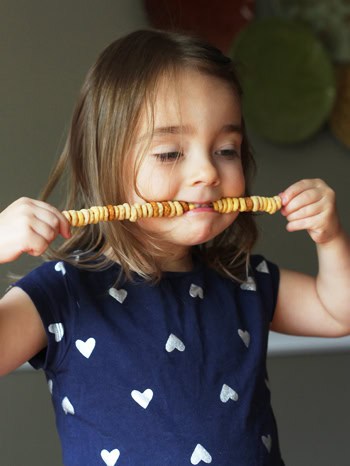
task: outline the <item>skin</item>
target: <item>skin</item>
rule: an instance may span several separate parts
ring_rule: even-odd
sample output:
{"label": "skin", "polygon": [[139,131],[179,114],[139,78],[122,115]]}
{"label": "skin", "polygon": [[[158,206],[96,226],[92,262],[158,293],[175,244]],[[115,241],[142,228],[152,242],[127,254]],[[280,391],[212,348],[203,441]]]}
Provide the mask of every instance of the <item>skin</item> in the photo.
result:
{"label": "skin", "polygon": [[325,182],[319,179],[299,181],[288,188],[281,194],[283,205],[282,213],[287,219],[287,230],[291,232],[301,230],[306,230],[316,245],[319,269],[316,277],[312,277],[299,273],[281,269],[281,275],[277,305],[272,325],[273,330],[287,334],[332,337],[344,336],[350,334],[350,240],[340,223],[336,208],[335,193]]}
{"label": "skin", "polygon": [[[217,78],[209,77],[193,71],[185,71],[178,77],[176,86],[170,86],[164,83],[159,88],[155,105],[155,134],[151,139],[148,151],[144,155],[136,179],[137,189],[144,198],[140,198],[131,188],[130,202],[142,202],[148,198],[156,201],[169,200],[180,200],[198,204],[207,204],[222,197],[243,196],[245,185],[240,153],[242,139],[241,128],[241,112],[238,97],[227,84]],[[165,250],[172,251],[172,260],[167,260],[163,267],[169,270],[187,270],[191,268],[190,251],[191,246],[206,242],[225,230],[237,218],[237,213],[222,215],[209,208],[202,207],[193,210],[181,216],[168,219],[152,218],[139,220],[138,226],[145,231],[158,234]],[[144,116],[133,152],[134,163],[139,159],[142,143],[148,135],[148,121]]]}
{"label": "skin", "polygon": [[[218,79],[187,70],[180,74],[176,83],[176,99],[171,83],[163,83],[157,95],[155,128],[173,127],[172,131],[162,131],[153,137],[148,151],[142,159],[136,182],[142,198],[130,187],[128,202],[142,201],[143,197],[154,200],[181,200],[203,204],[227,196],[239,196],[245,191],[240,155],[241,135],[239,129],[241,121],[240,105],[234,92]],[[314,277],[282,269],[277,304],[271,328],[276,331],[298,335],[339,336],[350,334],[350,241],[340,224],[336,209],[334,192],[321,179],[298,181],[281,193],[283,204],[282,215],[286,217],[288,231],[306,230],[316,245],[320,272]],[[68,239],[70,235],[68,222],[57,209],[43,202],[21,197],[0,214],[0,263],[11,262],[25,252],[34,256],[42,254],[58,234]],[[0,301],[0,375],[9,373],[47,345],[45,331],[36,309],[28,295],[18,288],[12,288]],[[237,213],[221,215],[213,212],[210,208],[199,208],[181,217],[157,219],[144,219],[138,224],[144,232],[157,233],[160,240],[174,254],[162,265],[164,270],[187,270],[191,269],[190,246],[208,241],[225,229],[236,219]],[[143,141],[147,140],[148,125],[145,117],[133,150],[133,161],[138,163]],[[158,155],[180,153],[176,161],[173,155]]]}

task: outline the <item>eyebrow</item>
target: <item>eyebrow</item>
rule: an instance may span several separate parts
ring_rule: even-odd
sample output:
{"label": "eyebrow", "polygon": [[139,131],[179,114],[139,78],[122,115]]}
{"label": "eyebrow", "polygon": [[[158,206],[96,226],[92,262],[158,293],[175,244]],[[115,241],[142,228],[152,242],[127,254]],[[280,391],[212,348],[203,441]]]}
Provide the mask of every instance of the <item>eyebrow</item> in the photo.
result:
{"label": "eyebrow", "polygon": [[[179,126],[166,126],[158,127],[154,128],[153,132],[147,133],[138,138],[137,142],[139,143],[151,136],[175,134],[190,134],[195,132],[192,126],[186,125],[181,125]],[[220,133],[228,134],[231,133],[237,133],[241,135],[243,134],[242,126],[239,124],[228,124],[221,127]]]}

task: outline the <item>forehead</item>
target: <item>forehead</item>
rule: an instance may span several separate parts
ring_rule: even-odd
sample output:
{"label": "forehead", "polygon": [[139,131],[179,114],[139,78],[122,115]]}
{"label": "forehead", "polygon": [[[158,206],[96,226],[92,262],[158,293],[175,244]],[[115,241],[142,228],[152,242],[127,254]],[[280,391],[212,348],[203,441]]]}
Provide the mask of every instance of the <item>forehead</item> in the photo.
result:
{"label": "forehead", "polygon": [[[155,93],[154,101],[149,104],[151,112],[145,112],[153,115],[154,126],[165,125],[170,126],[179,124],[180,120],[183,124],[191,124],[206,118],[214,123],[217,120],[225,120],[225,124],[231,123],[239,124],[241,120],[241,106],[238,94],[233,85],[222,79],[191,69],[184,69],[179,71],[171,76],[165,76],[160,80]],[[150,123],[144,119],[144,124]]]}

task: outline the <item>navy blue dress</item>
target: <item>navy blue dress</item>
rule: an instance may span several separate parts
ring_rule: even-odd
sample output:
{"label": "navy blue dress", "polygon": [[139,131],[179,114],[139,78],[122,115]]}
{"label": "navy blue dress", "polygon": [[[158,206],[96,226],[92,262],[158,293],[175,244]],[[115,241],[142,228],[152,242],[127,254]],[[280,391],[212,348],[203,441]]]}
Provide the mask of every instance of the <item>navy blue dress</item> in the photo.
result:
{"label": "navy blue dress", "polygon": [[65,466],[177,466],[210,464],[214,466],[282,466],[275,422],[271,407],[266,362],[268,333],[276,302],[279,278],[278,268],[260,256],[252,256],[248,280],[243,284],[232,282],[199,262],[191,272],[167,272],[159,284],[152,286],[139,277],[116,288],[114,284],[119,271],[117,264],[104,271],[85,271],[63,262],[46,262],[15,284],[29,295],[37,308],[47,332],[48,347],[29,362],[35,367],[44,369],[52,396]]}

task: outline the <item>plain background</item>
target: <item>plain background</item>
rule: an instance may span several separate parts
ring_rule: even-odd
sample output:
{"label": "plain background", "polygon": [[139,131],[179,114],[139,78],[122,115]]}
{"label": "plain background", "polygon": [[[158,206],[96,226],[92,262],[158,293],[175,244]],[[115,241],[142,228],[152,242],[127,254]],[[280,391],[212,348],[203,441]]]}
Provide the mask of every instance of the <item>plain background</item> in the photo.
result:
{"label": "plain background", "polygon": [[[50,169],[62,146],[74,102],[83,78],[99,52],[115,38],[133,30],[148,25],[141,0],[96,1],[90,0],[52,1],[1,0],[0,5],[0,158],[0,211],[21,195],[36,197],[44,184]],[[279,427],[282,452],[287,466],[347,466],[350,462],[349,443],[350,393],[350,352],[326,354],[322,353],[283,357],[270,357],[268,362],[274,407]],[[16,466],[61,465],[60,451],[48,389],[43,374],[32,371],[18,371],[0,380],[0,466]],[[348,200],[349,196],[350,150],[342,147],[325,128],[305,143],[286,147],[274,146],[251,133],[251,139],[259,166],[254,192],[263,195],[275,195],[292,182],[305,177],[322,177],[338,192],[338,207],[346,229],[350,231]],[[259,223],[262,234],[257,250],[280,265],[310,273],[316,273],[315,250],[305,233],[287,234],[284,220],[280,215],[260,217]],[[25,257],[10,266],[1,266],[1,292],[6,289],[6,275],[10,272],[23,274],[36,264],[35,260]]]}

